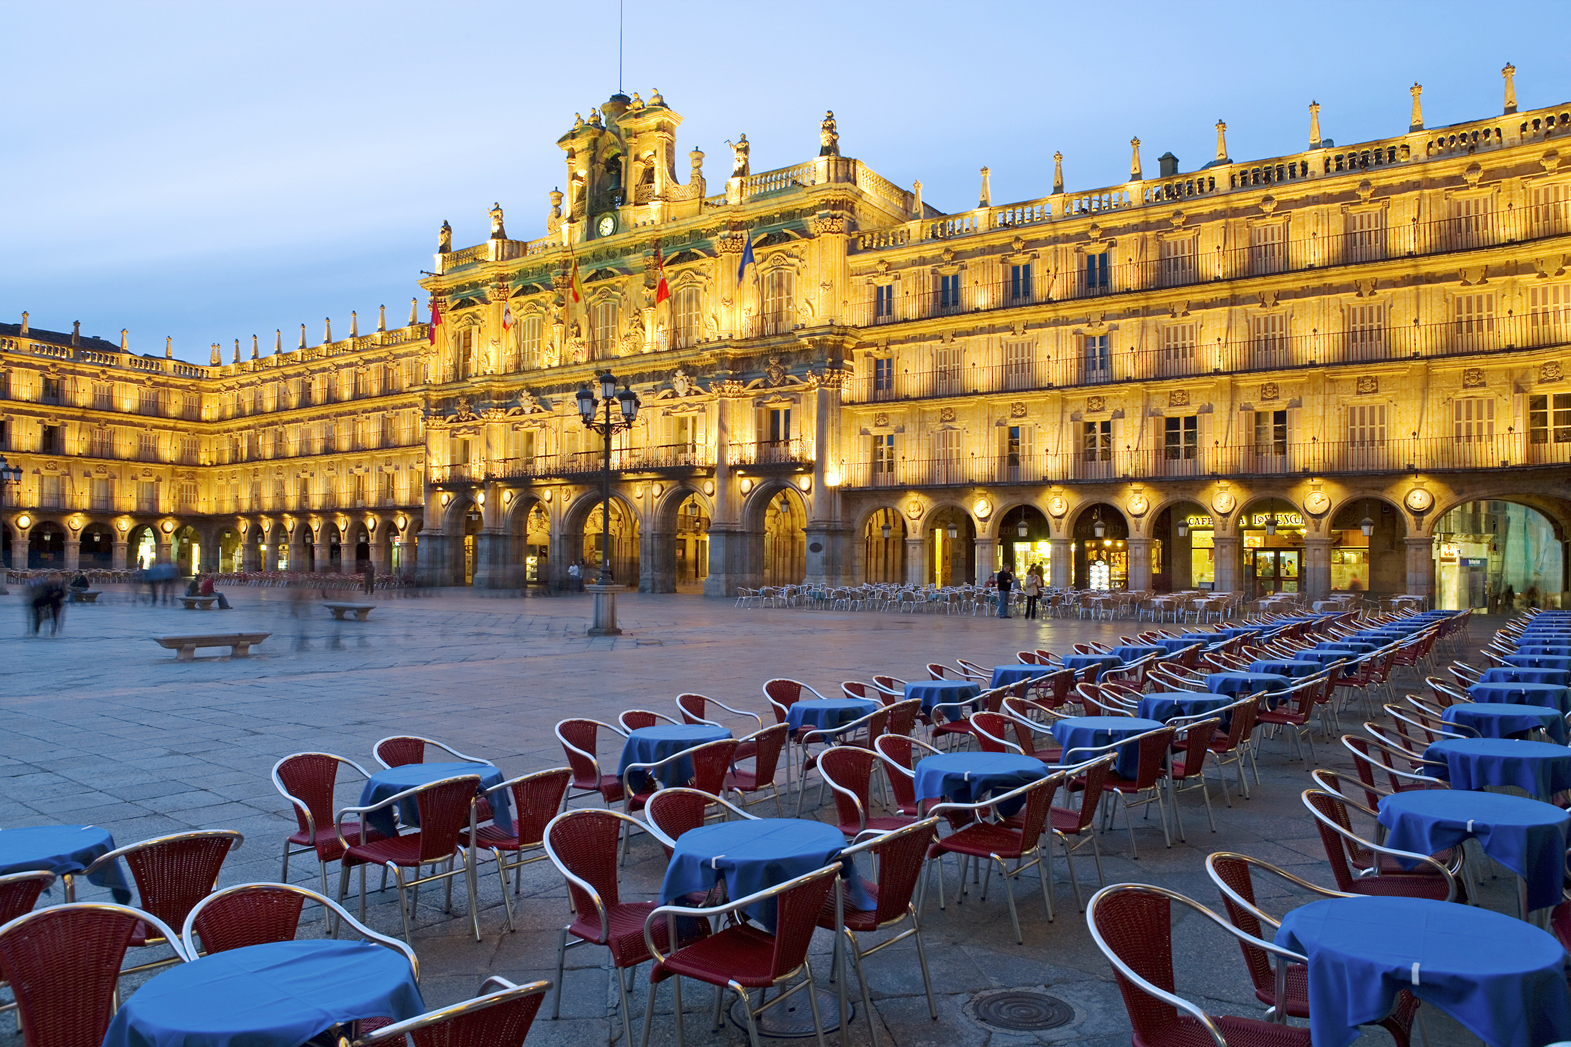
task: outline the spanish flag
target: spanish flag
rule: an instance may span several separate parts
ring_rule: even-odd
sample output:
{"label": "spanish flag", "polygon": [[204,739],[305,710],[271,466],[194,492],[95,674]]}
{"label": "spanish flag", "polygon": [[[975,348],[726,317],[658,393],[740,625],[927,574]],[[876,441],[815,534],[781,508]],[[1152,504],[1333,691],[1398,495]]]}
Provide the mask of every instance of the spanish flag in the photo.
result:
{"label": "spanish flag", "polygon": [[428,327],[428,338],[429,344],[434,345],[436,340],[436,328],[441,324],[441,318],[435,301],[433,300],[430,307],[430,319]]}
{"label": "spanish flag", "polygon": [[573,263],[570,280],[570,291],[573,303],[578,303],[582,301],[583,293],[578,264],[575,255]]}
{"label": "spanish flag", "polygon": [[658,281],[655,298],[655,305],[659,304],[670,297],[670,291],[663,270],[663,260],[658,241],[654,248],[654,260],[658,274]]}

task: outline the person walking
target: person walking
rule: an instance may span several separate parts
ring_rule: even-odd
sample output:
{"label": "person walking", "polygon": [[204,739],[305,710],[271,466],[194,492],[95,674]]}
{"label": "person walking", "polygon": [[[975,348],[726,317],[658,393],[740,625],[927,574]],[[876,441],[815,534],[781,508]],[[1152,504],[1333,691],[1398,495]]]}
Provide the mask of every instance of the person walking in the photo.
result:
{"label": "person walking", "polygon": [[1016,580],[1006,564],[996,573],[996,583],[1000,618],[1011,618],[1009,603],[1011,591]]}
{"label": "person walking", "polygon": [[1038,619],[1038,603],[1043,581],[1039,566],[1033,564],[1028,572],[1022,587],[1022,592],[1025,597],[1026,603],[1024,617],[1028,619]]}

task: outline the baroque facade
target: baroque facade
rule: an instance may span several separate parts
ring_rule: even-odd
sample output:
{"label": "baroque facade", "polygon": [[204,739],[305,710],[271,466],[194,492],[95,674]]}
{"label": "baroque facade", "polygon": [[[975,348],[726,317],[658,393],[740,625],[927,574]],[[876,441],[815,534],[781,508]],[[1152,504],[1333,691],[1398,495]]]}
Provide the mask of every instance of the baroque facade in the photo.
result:
{"label": "baroque facade", "polygon": [[[3,509],[11,561],[121,565],[155,554],[222,569],[328,569],[366,559],[435,583],[500,587],[565,582],[569,563],[609,557],[616,580],[651,592],[698,586],[715,596],[760,583],[981,582],[1002,562],[1043,564],[1053,585],[1102,588],[1409,592],[1465,601],[1502,582],[1511,536],[1537,544],[1533,581],[1546,593],[1565,589],[1562,543],[1570,520],[1571,165],[1562,170],[1557,139],[1571,127],[1571,105],[1517,112],[1508,66],[1503,114],[1426,130],[1415,84],[1409,130],[1389,139],[1340,147],[1322,136],[1313,104],[1308,149],[1288,157],[1234,162],[1219,122],[1215,159],[1187,174],[1169,153],[1149,177],[1134,139],[1128,181],[1093,191],[1066,191],[1060,162],[1046,197],[994,205],[984,167],[977,207],[947,215],[841,152],[832,113],[820,125],[818,156],[788,168],[753,174],[744,135],[732,147],[730,175],[710,194],[697,149],[679,172],[678,116],[660,97],[614,96],[561,137],[567,192],[553,190],[540,239],[511,240],[496,206],[487,242],[455,250],[445,222],[421,314],[400,327],[283,350],[282,340],[201,366],[129,353],[124,345],[0,324],[5,453],[25,474]],[[578,420],[574,393],[609,368],[641,398],[637,425],[614,438],[612,505],[599,502],[602,447]],[[612,514],[612,549],[601,550],[601,518]]]}

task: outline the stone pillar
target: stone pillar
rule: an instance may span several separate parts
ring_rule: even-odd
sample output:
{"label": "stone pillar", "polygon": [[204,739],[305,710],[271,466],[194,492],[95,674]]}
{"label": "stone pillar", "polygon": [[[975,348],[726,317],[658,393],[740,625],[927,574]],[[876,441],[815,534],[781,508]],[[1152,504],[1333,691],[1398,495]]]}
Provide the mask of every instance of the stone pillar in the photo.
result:
{"label": "stone pillar", "polygon": [[638,588],[639,592],[668,593],[676,591],[675,564],[675,551],[676,533],[674,528],[649,526],[640,532],[640,574]]}
{"label": "stone pillar", "polygon": [[388,571],[386,549],[386,535],[389,525],[385,520],[376,519],[376,530],[370,530],[368,525],[368,535],[369,557],[372,565],[377,575],[381,576]]}
{"label": "stone pillar", "polygon": [[1049,586],[1053,588],[1070,588],[1073,583],[1073,543],[1070,539],[1050,538]]}
{"label": "stone pillar", "polygon": [[1148,538],[1132,538],[1127,539],[1128,563],[1128,574],[1127,589],[1135,591],[1145,591],[1151,589],[1152,567],[1151,554],[1152,540]]}
{"label": "stone pillar", "polygon": [[287,560],[289,572],[303,572],[311,569],[304,561],[304,552],[305,546],[304,537],[306,533],[307,524],[301,521],[295,523],[293,530],[286,533]]}
{"label": "stone pillar", "polygon": [[1214,591],[1220,593],[1236,591],[1240,584],[1238,569],[1239,553],[1239,537],[1216,535],[1214,539]]}
{"label": "stone pillar", "polygon": [[249,530],[240,534],[240,561],[239,570],[246,573],[254,572],[265,569],[259,566],[258,544],[253,540],[257,530]]}
{"label": "stone pillar", "polygon": [[976,573],[975,584],[980,585],[984,584],[989,576],[995,569],[997,543],[995,539],[976,538],[974,542],[975,552],[975,569]]}
{"label": "stone pillar", "polygon": [[510,538],[504,534],[501,489],[495,480],[487,480],[483,488],[484,500],[481,506],[482,526],[475,536],[475,560],[472,587],[478,589],[496,589],[513,587],[516,583],[510,576]]}
{"label": "stone pillar", "polygon": [[707,537],[709,564],[704,586],[704,595],[735,598],[737,586],[747,584],[747,537],[736,524],[737,497],[728,460],[730,433],[730,398],[722,392],[716,399],[715,422],[715,478],[714,509]]}
{"label": "stone pillar", "polygon": [[80,560],[80,533],[69,528],[65,532],[64,547],[64,570],[68,572],[74,572],[78,569]]}
{"label": "stone pillar", "polygon": [[128,550],[128,544],[123,533],[117,530],[113,532],[120,537],[112,541],[112,561],[111,566],[113,570],[122,571],[126,569]]}
{"label": "stone pillar", "polygon": [[330,552],[329,543],[326,539],[325,527],[313,534],[314,540],[312,547],[313,560],[310,570],[314,573],[325,573],[330,570]]}
{"label": "stone pillar", "polygon": [[1408,537],[1403,540],[1406,547],[1407,579],[1406,594],[1432,597],[1435,589],[1435,579],[1433,539],[1429,537]]}
{"label": "stone pillar", "polygon": [[925,570],[927,545],[926,539],[907,537],[905,541],[906,559],[906,585],[919,586],[923,584]]}
{"label": "stone pillar", "polygon": [[1300,583],[1305,593],[1311,601],[1324,600],[1331,592],[1331,579],[1329,557],[1332,540],[1328,538],[1312,538],[1306,537],[1304,541],[1303,561]]}

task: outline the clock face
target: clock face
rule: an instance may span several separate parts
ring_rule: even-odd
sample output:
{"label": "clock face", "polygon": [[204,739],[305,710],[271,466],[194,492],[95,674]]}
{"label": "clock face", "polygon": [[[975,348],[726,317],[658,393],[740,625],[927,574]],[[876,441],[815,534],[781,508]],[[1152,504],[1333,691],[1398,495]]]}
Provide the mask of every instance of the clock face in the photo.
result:
{"label": "clock face", "polygon": [[602,237],[606,237],[612,235],[616,230],[616,216],[609,214],[605,214],[599,219],[597,225],[598,234]]}
{"label": "clock face", "polygon": [[1415,512],[1422,512],[1428,510],[1433,503],[1433,496],[1425,490],[1420,488],[1416,488],[1408,492],[1405,503],[1409,509]]}
{"label": "clock face", "polygon": [[1310,513],[1318,515],[1326,511],[1329,506],[1329,498],[1325,493],[1316,491],[1309,494],[1305,499],[1304,506]]}

